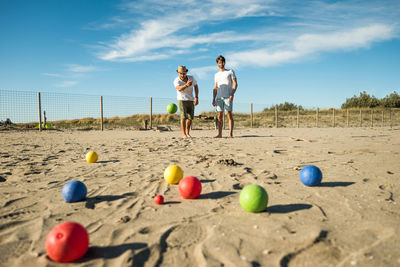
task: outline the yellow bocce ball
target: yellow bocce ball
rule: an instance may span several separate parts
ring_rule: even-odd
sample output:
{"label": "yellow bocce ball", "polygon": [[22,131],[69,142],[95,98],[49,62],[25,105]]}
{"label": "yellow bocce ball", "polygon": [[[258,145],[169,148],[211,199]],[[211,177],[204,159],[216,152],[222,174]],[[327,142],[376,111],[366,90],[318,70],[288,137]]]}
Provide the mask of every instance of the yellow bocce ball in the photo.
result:
{"label": "yellow bocce ball", "polygon": [[167,182],[169,184],[178,184],[183,177],[183,172],[181,168],[179,166],[175,165],[171,165],[165,169],[164,174],[164,178]]}
{"label": "yellow bocce ball", "polygon": [[93,151],[89,151],[86,155],[86,161],[89,163],[96,163],[98,159],[98,157],[97,153]]}

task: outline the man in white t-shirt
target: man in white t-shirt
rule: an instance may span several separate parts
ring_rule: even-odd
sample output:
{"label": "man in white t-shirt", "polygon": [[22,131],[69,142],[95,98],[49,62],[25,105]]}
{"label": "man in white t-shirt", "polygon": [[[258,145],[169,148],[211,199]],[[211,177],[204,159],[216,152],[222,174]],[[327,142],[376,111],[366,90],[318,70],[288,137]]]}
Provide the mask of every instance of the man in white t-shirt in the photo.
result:
{"label": "man in white t-shirt", "polygon": [[[180,110],[181,126],[181,130],[184,138],[191,138],[190,132],[192,121],[194,117],[194,106],[198,104],[198,95],[199,91],[197,83],[193,76],[187,74],[188,71],[185,66],[178,66],[177,72],[179,76],[174,80],[174,85],[177,90],[177,95],[178,105]],[[195,97],[193,97],[193,89],[195,92]]]}
{"label": "man in white t-shirt", "polygon": [[232,114],[233,104],[233,98],[238,86],[237,80],[234,71],[230,69],[225,69],[225,59],[223,56],[219,56],[216,60],[219,70],[215,75],[215,85],[213,91],[213,106],[217,106],[216,107],[218,114],[218,135],[214,138],[221,138],[222,136],[223,118],[224,110],[226,110],[229,123],[229,137],[232,138],[233,136],[233,131],[234,123]]}

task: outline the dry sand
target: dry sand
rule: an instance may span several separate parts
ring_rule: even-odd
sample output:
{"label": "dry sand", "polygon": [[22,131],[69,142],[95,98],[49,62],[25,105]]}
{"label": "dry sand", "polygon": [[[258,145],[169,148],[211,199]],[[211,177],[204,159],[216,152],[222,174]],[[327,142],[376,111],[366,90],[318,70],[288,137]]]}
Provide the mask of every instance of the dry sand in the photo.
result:
{"label": "dry sand", "polygon": [[[399,207],[400,155],[400,129],[376,128],[326,128],[280,129],[237,129],[235,139],[214,139],[215,130],[194,130],[192,140],[183,140],[178,129],[171,132],[117,130],[97,131],[60,131],[30,132],[0,131],[0,266],[69,266],[53,262],[46,256],[45,239],[52,227],[64,221],[75,221],[86,227],[90,236],[90,247],[86,255],[72,266],[400,266],[400,211]],[[163,178],[164,169],[171,164],[177,164],[183,169],[185,176],[196,176],[202,181],[203,190],[198,200],[181,199],[176,185],[168,185]],[[238,203],[240,189],[247,184],[259,184],[268,191],[269,201],[267,211],[259,213],[246,213]],[[69,204],[62,199],[61,191],[64,184],[74,179],[84,182],[88,189],[87,201]],[[299,180],[299,169],[308,164],[319,166],[323,173],[323,183],[316,187],[306,187]],[[93,165],[85,162],[85,154],[90,149],[99,153],[99,161]],[[152,198],[157,194],[164,195],[166,204],[155,205]]]}

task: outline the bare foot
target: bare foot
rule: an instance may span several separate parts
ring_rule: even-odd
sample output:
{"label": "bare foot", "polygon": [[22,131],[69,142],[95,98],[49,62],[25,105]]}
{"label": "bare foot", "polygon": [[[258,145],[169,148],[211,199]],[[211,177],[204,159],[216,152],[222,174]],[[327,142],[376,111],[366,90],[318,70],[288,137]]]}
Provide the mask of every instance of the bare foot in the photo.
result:
{"label": "bare foot", "polygon": [[222,136],[220,135],[218,135],[213,138],[222,138]]}
{"label": "bare foot", "polygon": [[186,135],[181,136],[185,139],[190,138]]}
{"label": "bare foot", "polygon": [[231,136],[228,136],[228,138],[233,138],[233,135],[229,135]]}

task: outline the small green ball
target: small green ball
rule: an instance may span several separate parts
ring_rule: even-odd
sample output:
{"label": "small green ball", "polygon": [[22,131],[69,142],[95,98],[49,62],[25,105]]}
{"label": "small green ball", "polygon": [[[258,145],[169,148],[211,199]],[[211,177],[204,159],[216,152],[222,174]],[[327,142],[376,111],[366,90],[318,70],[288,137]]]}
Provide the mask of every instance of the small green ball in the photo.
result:
{"label": "small green ball", "polygon": [[173,114],[177,112],[177,105],[173,103],[169,104],[167,107],[167,111],[169,114]]}
{"label": "small green ball", "polygon": [[268,195],[266,191],[263,187],[260,186],[255,184],[251,184],[244,187],[241,192],[240,195],[239,199],[241,207],[246,211],[251,212],[261,212],[265,210],[267,206],[268,202]]}

